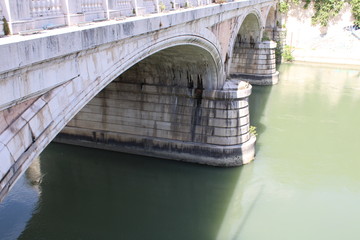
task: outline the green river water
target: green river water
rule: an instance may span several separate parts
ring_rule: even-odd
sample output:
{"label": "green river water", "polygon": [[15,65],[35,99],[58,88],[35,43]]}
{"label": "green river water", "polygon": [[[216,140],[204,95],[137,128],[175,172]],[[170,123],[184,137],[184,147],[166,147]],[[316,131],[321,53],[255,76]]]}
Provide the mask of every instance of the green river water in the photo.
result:
{"label": "green river water", "polygon": [[360,71],[331,66],[284,64],[280,67],[280,81],[278,85],[266,87],[254,87],[250,101],[251,121],[258,131],[257,154],[255,161],[245,166],[232,168],[218,168],[58,144],[50,144],[41,155],[37,166],[22,177],[0,205],[0,239],[64,240],[68,239],[181,240],[239,240],[345,240],[360,239]]}

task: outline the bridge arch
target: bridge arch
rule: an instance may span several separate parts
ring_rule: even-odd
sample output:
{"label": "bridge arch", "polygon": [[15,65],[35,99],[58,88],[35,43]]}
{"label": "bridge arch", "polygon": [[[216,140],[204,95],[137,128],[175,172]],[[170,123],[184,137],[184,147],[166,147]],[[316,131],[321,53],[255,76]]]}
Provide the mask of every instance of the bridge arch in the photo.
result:
{"label": "bridge arch", "polygon": [[[0,154],[4,159],[0,174],[2,185],[0,189],[0,200],[17,179],[28,167],[34,158],[40,154],[44,149],[79,111],[110,83],[124,72],[145,62],[149,63],[156,58],[161,59],[160,64],[165,64],[157,70],[163,70],[166,65],[174,68],[177,60],[182,64],[195,52],[196,56],[192,59],[192,65],[187,65],[188,75],[184,72],[173,74],[180,78],[180,82],[168,81],[164,78],[155,84],[165,84],[172,86],[177,84],[181,87],[190,88],[188,80],[192,79],[194,88],[204,88],[200,90],[216,90],[223,85],[223,65],[217,44],[208,40],[204,36],[183,34],[183,35],[164,38],[142,45],[135,53],[115,56],[109,53],[109,49],[100,47],[76,55],[77,61],[81,67],[79,76],[49,91],[45,94],[25,102],[27,109],[20,114],[17,119],[10,124],[1,135]],[[99,51],[104,59],[96,60],[91,51]],[[111,44],[113,48],[122,47],[116,44]],[[12,138],[5,141],[5,136],[12,136]],[[8,110],[16,112],[16,106]],[[199,87],[200,78],[203,83]]]}
{"label": "bridge arch", "polygon": [[265,23],[267,17],[268,25],[269,25],[275,21],[274,9],[270,6],[262,10],[263,14],[259,11],[255,9],[249,11],[244,17],[237,28],[230,41],[227,64],[226,67],[227,78],[235,80],[239,80],[246,81],[252,84],[259,85],[271,85],[277,83],[279,74],[276,70],[275,53],[276,43],[268,40],[272,40],[266,34]]}
{"label": "bridge arch", "polygon": [[200,87],[197,85],[201,84],[201,88],[205,90],[215,90],[221,83],[218,82],[219,72],[214,60],[209,52],[204,49],[194,45],[178,45],[163,49],[143,59],[132,66],[122,74],[119,76],[127,75],[127,78],[122,78],[123,82],[146,84],[153,84],[172,87],[193,88]]}
{"label": "bridge arch", "polygon": [[227,75],[228,77],[231,73],[231,67],[234,56],[234,53],[238,53],[241,43],[260,43],[262,36],[262,32],[264,24],[262,20],[260,11],[254,8],[249,10],[239,18],[232,34],[229,42],[228,53],[227,52],[228,58],[227,65],[225,66]]}
{"label": "bridge arch", "polygon": [[224,82],[224,69],[218,41],[214,36],[206,32],[197,34],[189,33],[184,33],[180,35],[167,36],[166,38],[156,39],[156,41],[149,42],[140,47],[137,52],[133,52],[124,58],[119,58],[106,72],[108,76],[105,81],[110,82],[123,72],[144,59],[158,52],[178,46],[192,46],[199,51],[203,53],[202,56],[208,59],[209,66],[208,77],[209,77],[207,87],[210,89],[220,89]]}
{"label": "bridge arch", "polygon": [[264,33],[264,37],[266,37],[270,39],[270,40],[274,40],[274,30],[276,26],[276,7],[274,6],[270,6],[266,16],[265,27]]}

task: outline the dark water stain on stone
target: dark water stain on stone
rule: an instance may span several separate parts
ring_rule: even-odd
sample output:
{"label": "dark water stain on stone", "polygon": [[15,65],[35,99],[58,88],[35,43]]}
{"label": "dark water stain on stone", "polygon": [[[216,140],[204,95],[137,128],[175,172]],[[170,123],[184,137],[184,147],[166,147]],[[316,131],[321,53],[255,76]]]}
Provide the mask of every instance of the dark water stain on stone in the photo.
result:
{"label": "dark water stain on stone", "polygon": [[125,35],[129,35],[128,36],[133,34],[133,31],[135,26],[133,22],[127,22],[129,23],[124,23],[123,27],[123,31]]}

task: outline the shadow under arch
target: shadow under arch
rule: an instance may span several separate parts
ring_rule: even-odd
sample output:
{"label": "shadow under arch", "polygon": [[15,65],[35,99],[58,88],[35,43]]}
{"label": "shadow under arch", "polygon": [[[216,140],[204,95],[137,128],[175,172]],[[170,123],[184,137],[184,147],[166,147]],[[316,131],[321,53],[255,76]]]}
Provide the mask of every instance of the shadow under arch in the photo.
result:
{"label": "shadow under arch", "polygon": [[276,26],[277,22],[276,21],[277,17],[276,16],[277,12],[276,11],[276,7],[272,6],[271,6],[268,11],[268,12],[266,16],[265,24],[264,28],[265,27],[263,35],[264,38],[269,38],[269,40],[274,40],[274,30]]}
{"label": "shadow under arch", "polygon": [[[55,140],[59,142],[137,154],[141,152],[142,155],[215,165],[224,154],[223,152],[216,153],[214,148],[217,144],[209,144],[208,140],[213,136],[214,128],[209,122],[214,111],[211,107],[212,102],[206,98],[206,94],[216,92],[212,91],[216,86],[216,67],[210,53],[201,48],[191,45],[177,45],[159,51],[135,64],[116,78],[87,104],[69,123]],[[206,156],[215,161],[206,160]]]}
{"label": "shadow under arch", "polygon": [[[207,55],[209,64],[208,66],[211,78],[208,85],[210,89],[216,89],[223,84],[223,64],[221,60],[219,49],[217,48],[216,44],[199,35],[189,34],[184,34],[160,39],[154,43],[150,43],[139,48],[131,55],[125,56],[121,56],[106,65],[100,75],[94,79],[88,79],[80,74],[77,78],[70,80],[62,85],[52,89],[42,96],[32,99],[28,108],[32,111],[24,111],[18,118],[18,120],[25,123],[19,127],[22,129],[15,133],[15,137],[23,137],[17,134],[26,134],[29,138],[30,143],[22,149],[14,149],[15,153],[10,150],[10,154],[19,156],[15,161],[14,166],[10,166],[7,174],[1,179],[0,198],[4,197],[16,181],[25,171],[31,163],[34,158],[38,156],[75,115],[92,99],[104,88],[118,76],[138,62],[162,50],[173,47],[183,45],[188,45],[200,49]],[[41,119],[41,122],[36,122],[37,134],[32,133],[28,123],[35,118]],[[7,128],[19,128],[15,121]],[[79,53],[76,57],[81,58],[85,53]],[[85,67],[92,66],[85,63]],[[14,105],[13,109],[17,108]],[[20,151],[24,152],[18,153]]]}
{"label": "shadow under arch", "polygon": [[169,48],[179,46],[183,46],[187,45],[196,47],[206,52],[211,56],[213,63],[211,71],[212,71],[214,78],[212,79],[215,83],[212,89],[220,89],[224,83],[224,79],[223,75],[224,69],[223,63],[221,57],[220,47],[215,37],[211,39],[206,38],[203,36],[191,34],[183,33],[183,34],[174,36],[170,36],[166,38],[158,39],[154,45],[151,41],[133,54],[128,56],[124,59],[122,59],[114,64],[112,67],[107,70],[105,74],[108,75],[107,79],[107,83],[111,81],[131,67],[142,60],[152,55]]}

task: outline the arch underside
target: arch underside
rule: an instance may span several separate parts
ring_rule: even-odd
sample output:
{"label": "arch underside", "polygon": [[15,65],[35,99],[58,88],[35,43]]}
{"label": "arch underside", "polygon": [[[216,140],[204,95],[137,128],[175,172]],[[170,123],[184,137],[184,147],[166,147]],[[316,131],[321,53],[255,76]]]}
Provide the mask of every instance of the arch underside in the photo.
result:
{"label": "arch underside", "polygon": [[[151,156],[215,165],[242,164],[241,153],[243,149],[238,145],[249,140],[250,136],[248,132],[248,110],[247,100],[240,98],[237,105],[226,99],[221,91],[214,89],[217,84],[214,80],[217,73],[214,62],[208,52],[194,46],[181,45],[165,49],[150,56],[137,63],[118,77],[105,88],[76,115],[58,137],[57,141],[87,146],[96,147],[131,153],[139,153]],[[215,150],[213,146],[222,146],[220,151]],[[232,111],[230,119],[228,110]],[[237,145],[236,151],[232,146]],[[236,154],[238,159],[233,159]]]}
{"label": "arch underside", "polygon": [[255,53],[250,49],[254,49],[260,43],[261,31],[261,27],[259,17],[254,13],[249,13],[243,20],[239,29],[232,47],[231,58],[231,64],[229,70],[229,74],[240,73],[250,73],[251,67],[254,63]]}
{"label": "arch underside", "polygon": [[[219,90],[223,84],[223,68],[219,52],[214,45],[203,38],[192,35],[165,39],[152,46],[146,45],[131,55],[122,55],[114,60],[112,54],[108,59],[95,58],[91,53],[79,55],[80,72],[78,77],[63,84],[34,99],[30,99],[26,108],[18,111],[17,106],[3,111],[16,112],[16,117],[2,129],[0,151],[1,157],[6,160],[0,170],[0,199],[5,195],[19,176],[67,124],[67,129],[78,127],[82,120],[77,118],[71,121],[80,110],[85,109],[77,116],[87,115],[86,110],[97,105],[97,110],[92,113],[106,125],[111,126],[110,121],[121,121],[114,129],[102,129],[96,126],[86,126],[87,132],[82,131],[80,139],[84,142],[105,143],[113,150],[121,145],[131,144],[151,153],[156,148],[166,153],[161,157],[171,157],[170,151],[179,153],[173,159],[184,160],[194,159],[194,155],[199,154],[206,157],[200,162],[215,165],[238,165],[253,158],[253,141],[242,148],[243,142],[249,142],[247,101],[243,100],[251,93],[247,88],[240,94],[235,91],[233,99],[235,103],[227,100],[231,94]],[[155,110],[151,115],[162,120],[157,122],[140,116],[150,112],[151,105]],[[106,114],[108,110],[128,114],[130,111],[133,116],[112,116]],[[241,156],[246,147],[251,150],[246,159]],[[230,114],[230,118],[228,129],[221,128]],[[140,134],[128,133],[128,129],[143,130]],[[65,128],[63,136],[79,136],[79,134],[69,134]],[[110,103],[121,104],[116,111]],[[144,127],[128,126],[130,121]],[[225,153],[225,157],[219,162],[214,161]],[[243,116],[239,122],[240,109]],[[98,53],[102,57],[109,55]],[[120,124],[123,130],[118,131]],[[103,53],[109,50],[103,48]],[[152,144],[152,149],[146,149]],[[125,135],[127,140],[122,141]]]}
{"label": "arch underside", "polygon": [[226,71],[227,76],[230,76],[231,72],[233,72],[232,68],[234,67],[233,60],[234,58],[239,51],[240,45],[249,44],[251,39],[252,44],[260,42],[262,24],[261,20],[261,16],[259,12],[255,9],[249,9],[247,12],[237,19],[237,23],[234,28],[231,36],[229,40],[228,50],[227,55],[229,58],[227,62]]}
{"label": "arch underside", "polygon": [[264,37],[270,40],[274,40],[274,30],[276,26],[276,12],[274,7],[272,6],[271,6],[268,13],[266,20],[264,32]]}
{"label": "arch underside", "polygon": [[250,82],[251,84],[258,85],[269,85],[276,84],[278,80],[278,73],[276,70],[275,50],[276,44],[273,42],[267,41],[271,39],[264,39],[262,31],[264,26],[259,14],[255,11],[248,14],[241,23],[241,25],[233,43],[230,53],[230,64],[227,70],[229,78]]}
{"label": "arch underside", "polygon": [[235,44],[238,43],[246,43],[253,44],[261,42],[261,26],[257,16],[255,14],[251,13],[250,14],[246,16],[246,17],[242,23],[239,31],[237,36],[237,40]]}

